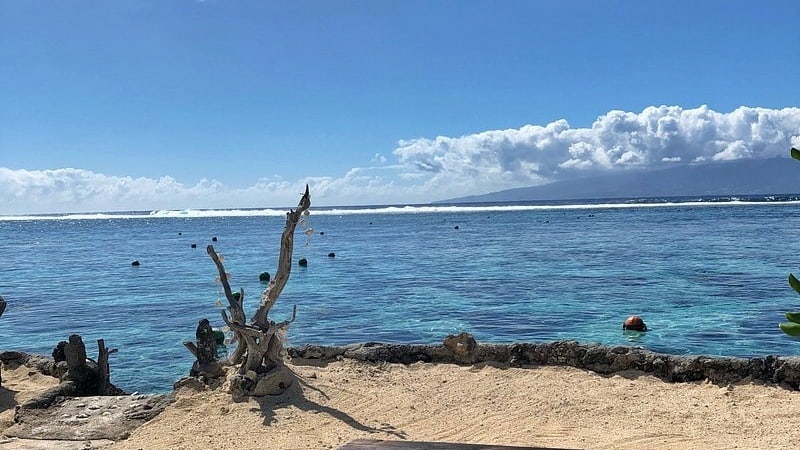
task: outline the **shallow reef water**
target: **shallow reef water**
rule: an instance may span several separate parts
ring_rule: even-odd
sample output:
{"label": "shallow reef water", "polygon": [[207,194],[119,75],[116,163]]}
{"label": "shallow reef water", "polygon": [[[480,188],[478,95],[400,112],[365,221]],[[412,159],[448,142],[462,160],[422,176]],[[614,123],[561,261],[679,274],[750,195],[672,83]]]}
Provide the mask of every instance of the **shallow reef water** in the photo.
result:
{"label": "shallow reef water", "polygon": [[[288,335],[289,345],[366,342],[440,343],[445,335],[467,330],[480,342],[540,342],[558,340],[637,346],[664,353],[737,356],[794,355],[800,346],[777,328],[784,311],[800,310],[800,298],[787,286],[787,274],[798,271],[800,240],[793,239],[793,230],[800,230],[800,204],[793,202],[735,202],[595,203],[544,205],[490,205],[352,208],[312,208],[307,225],[312,234],[298,227],[291,278],[272,313],[273,321],[285,320],[297,304],[297,318]],[[217,300],[224,299],[214,265],[204,249],[211,243],[224,256],[233,289],[244,288],[247,311],[253,311],[265,284],[258,280],[261,272],[275,273],[284,218],[282,210],[249,210],[241,211],[198,211],[21,217],[0,217],[0,293],[9,303],[0,323],[0,350],[21,350],[49,354],[56,343],[72,333],[82,334],[90,356],[97,353],[93,342],[101,338],[120,351],[111,357],[112,381],[128,391],[162,392],[170,389],[173,381],[187,374],[193,359],[181,342],[194,339],[195,326],[202,317],[222,327]],[[646,333],[622,332],[622,321],[633,313],[642,316],[650,330]],[[296,265],[298,258],[307,258],[307,268]]]}

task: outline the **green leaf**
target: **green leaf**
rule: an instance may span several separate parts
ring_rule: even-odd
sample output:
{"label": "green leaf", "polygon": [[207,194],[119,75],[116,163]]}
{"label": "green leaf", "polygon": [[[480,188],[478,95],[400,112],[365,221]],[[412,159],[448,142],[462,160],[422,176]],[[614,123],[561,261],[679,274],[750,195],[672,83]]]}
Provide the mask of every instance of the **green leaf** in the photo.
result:
{"label": "green leaf", "polygon": [[799,160],[800,160],[800,150],[799,150],[796,148],[791,148],[790,153],[792,158]]}
{"label": "green leaf", "polygon": [[800,294],[800,280],[797,279],[794,275],[790,273],[788,279],[790,285],[794,290]]}
{"label": "green leaf", "polygon": [[790,322],[799,323],[800,323],[800,312],[787,312],[786,311],[785,316]]}
{"label": "green leaf", "polygon": [[795,337],[800,337],[800,323],[788,322],[784,322],[779,324],[779,326],[784,333],[790,336]]}

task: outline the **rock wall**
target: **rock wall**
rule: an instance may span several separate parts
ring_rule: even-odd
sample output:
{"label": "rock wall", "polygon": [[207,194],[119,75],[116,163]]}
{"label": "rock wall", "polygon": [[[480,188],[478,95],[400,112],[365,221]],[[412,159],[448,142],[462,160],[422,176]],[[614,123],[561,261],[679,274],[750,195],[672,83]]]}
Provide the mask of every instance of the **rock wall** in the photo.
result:
{"label": "rock wall", "polygon": [[[570,366],[603,374],[609,374],[630,370],[637,370],[657,376],[668,382],[684,382],[708,380],[713,383],[722,385],[747,380],[776,384],[795,390],[800,389],[800,357],[784,357],[772,356],[749,358],[668,355],[631,347],[610,347],[597,344],[584,344],[573,341],[561,341],[546,343],[476,344],[470,350],[469,335],[448,336],[451,345],[418,345],[369,343],[349,345],[344,347],[310,346],[289,349],[288,353],[291,358],[326,360],[345,358],[363,361],[410,364],[416,362],[465,364],[492,363],[516,367],[546,365]],[[452,344],[452,340],[462,338],[465,342],[458,346]]]}

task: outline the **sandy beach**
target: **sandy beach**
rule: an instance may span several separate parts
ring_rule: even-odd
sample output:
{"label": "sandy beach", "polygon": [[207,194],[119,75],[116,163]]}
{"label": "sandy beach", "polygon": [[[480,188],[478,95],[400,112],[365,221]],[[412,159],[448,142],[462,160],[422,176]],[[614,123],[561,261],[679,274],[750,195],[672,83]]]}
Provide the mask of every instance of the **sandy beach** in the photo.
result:
{"label": "sandy beach", "polygon": [[[152,421],[134,431],[130,438],[110,446],[114,450],[141,449],[314,449],[335,448],[355,439],[393,439],[600,449],[641,448],[795,448],[800,436],[800,417],[795,412],[800,393],[776,386],[748,383],[720,386],[705,382],[691,383],[666,383],[655,377],[632,371],[607,377],[570,367],[507,368],[418,363],[407,366],[396,364],[371,364],[344,359],[324,365],[290,365],[299,381],[283,395],[234,403],[226,390],[180,388],[176,393],[176,401]],[[4,368],[0,422],[4,430],[13,415],[13,407],[37,391],[55,384],[55,380],[22,367],[10,371]]]}

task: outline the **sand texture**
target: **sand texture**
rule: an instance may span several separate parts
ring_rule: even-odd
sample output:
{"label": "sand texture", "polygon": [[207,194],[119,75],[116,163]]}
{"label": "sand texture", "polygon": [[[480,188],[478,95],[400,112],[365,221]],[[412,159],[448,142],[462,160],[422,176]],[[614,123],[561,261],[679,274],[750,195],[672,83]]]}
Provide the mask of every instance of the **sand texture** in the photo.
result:
{"label": "sand texture", "polygon": [[291,365],[300,380],[289,392],[277,397],[234,403],[223,390],[179,389],[176,402],[149,423],[135,430],[129,439],[114,444],[111,449],[312,449],[335,448],[357,438],[395,439],[599,449],[650,448],[700,449],[719,448],[797,448],[800,437],[799,393],[778,387],[744,383],[723,387],[708,383],[671,384],[634,371],[608,377],[568,367],[508,368],[484,367],[462,367],[448,364],[374,365],[347,360],[320,367]]}
{"label": "sand texture", "polygon": [[[355,439],[387,439],[606,449],[642,448],[707,449],[749,448],[756,449],[796,448],[800,438],[799,392],[773,386],[744,383],[723,387],[709,383],[666,383],[657,378],[633,371],[607,377],[569,367],[499,368],[490,366],[466,367],[447,364],[370,364],[346,359],[321,366],[294,364],[290,366],[297,376],[295,385],[280,396],[236,402],[222,389],[182,387],[176,393],[176,399],[161,415],[135,430],[128,439],[111,445],[112,450],[141,449],[314,449],[335,448]],[[0,390],[0,432],[11,424],[14,406],[57,382],[24,366],[13,368],[3,367],[3,386]],[[0,440],[0,449],[23,448],[7,440]]]}

